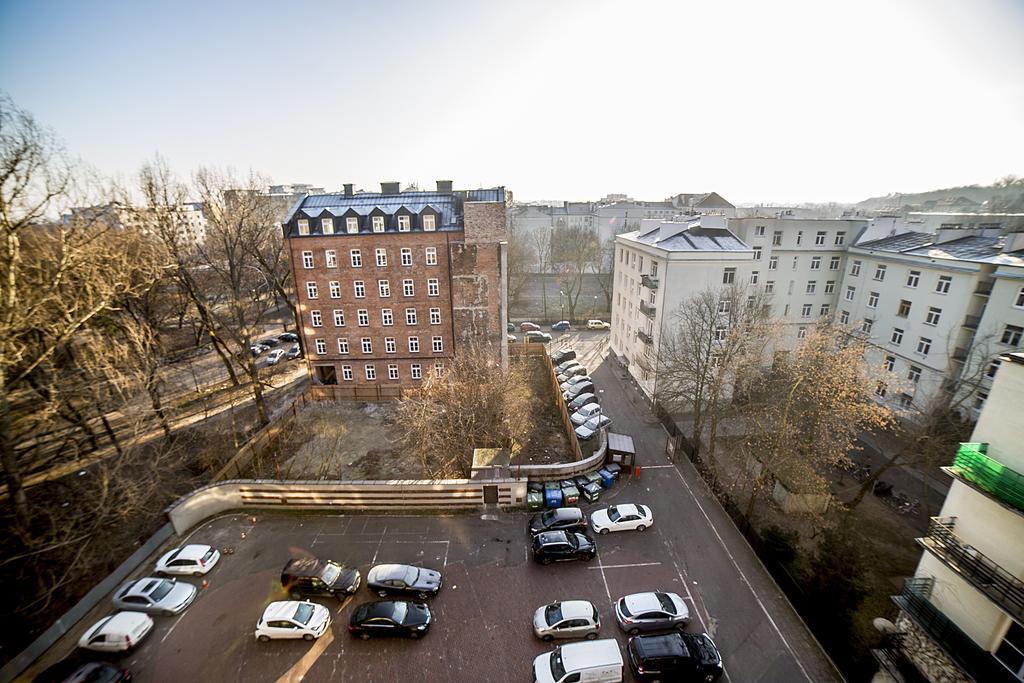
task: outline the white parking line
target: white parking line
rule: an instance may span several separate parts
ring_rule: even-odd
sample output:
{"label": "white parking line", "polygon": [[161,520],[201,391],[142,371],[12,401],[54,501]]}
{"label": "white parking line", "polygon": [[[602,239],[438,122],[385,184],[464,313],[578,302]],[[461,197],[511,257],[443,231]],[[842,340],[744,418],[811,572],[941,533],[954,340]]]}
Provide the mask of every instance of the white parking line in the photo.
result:
{"label": "white parking line", "polygon": [[[693,596],[686,580],[681,571],[677,569],[677,573],[682,584],[686,592],[686,599],[690,601],[701,625],[703,633],[708,633],[713,639],[713,635],[709,633],[707,623],[701,615],[698,603]],[[726,681],[731,680],[725,667],[724,658],[722,661],[723,676]]]}
{"label": "white parking line", "polygon": [[607,569],[628,568],[650,566],[657,566],[663,564],[660,562],[649,562],[645,563],[624,564],[612,565],[601,565],[600,562],[598,567],[587,567],[587,569],[600,569],[602,570]]}
{"label": "white parking line", "polygon": [[[614,603],[611,598],[610,591],[604,571],[604,568],[599,557],[598,558],[598,568],[601,572],[602,579],[606,590],[606,594],[610,605]],[[590,567],[592,569],[594,568]]]}
{"label": "white parking line", "polygon": [[375,564],[381,545],[387,532],[387,527],[386,524],[381,534],[380,539],[370,564]]}
{"label": "white parking line", "polygon": [[675,468],[675,465],[645,465],[641,466],[641,471],[653,469],[664,469]]}

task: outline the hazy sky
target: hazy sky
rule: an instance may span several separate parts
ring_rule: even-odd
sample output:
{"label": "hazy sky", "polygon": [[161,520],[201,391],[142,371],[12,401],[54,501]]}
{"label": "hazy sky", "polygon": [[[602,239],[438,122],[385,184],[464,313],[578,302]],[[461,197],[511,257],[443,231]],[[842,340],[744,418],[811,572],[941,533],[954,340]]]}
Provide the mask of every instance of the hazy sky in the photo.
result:
{"label": "hazy sky", "polygon": [[431,182],[450,177],[458,187],[504,184],[520,199],[588,199],[619,191],[647,199],[714,189],[733,201],[854,201],[873,195],[991,181],[1010,172],[1024,176],[1024,3],[1020,0],[919,0],[771,2],[518,1],[316,2],[125,1],[57,2],[0,0],[0,87],[64,138],[69,149],[106,173],[128,177],[157,151],[183,174],[200,164],[258,170],[278,182],[309,182],[335,189],[347,181],[372,190],[380,180]]}

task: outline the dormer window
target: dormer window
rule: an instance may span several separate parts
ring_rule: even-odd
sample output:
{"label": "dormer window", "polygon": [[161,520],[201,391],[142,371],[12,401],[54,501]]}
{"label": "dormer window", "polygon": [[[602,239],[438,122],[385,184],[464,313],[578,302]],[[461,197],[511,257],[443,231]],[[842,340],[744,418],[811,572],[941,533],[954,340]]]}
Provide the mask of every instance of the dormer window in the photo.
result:
{"label": "dormer window", "polygon": [[298,231],[299,235],[309,235],[309,221],[306,219],[299,219],[297,222]]}
{"label": "dormer window", "polygon": [[372,231],[375,233],[381,233],[385,231],[385,222],[383,216],[372,216]]}
{"label": "dormer window", "polygon": [[436,230],[435,216],[432,214],[427,214],[422,217],[423,229],[425,231],[432,231]]}
{"label": "dormer window", "polygon": [[321,219],[322,234],[334,234],[333,218],[325,218]]}
{"label": "dormer window", "polygon": [[398,230],[401,232],[407,232],[411,230],[411,225],[410,216],[406,215],[398,215]]}
{"label": "dormer window", "polygon": [[347,217],[346,220],[346,232],[350,234],[355,234],[359,232],[359,219],[356,217]]}

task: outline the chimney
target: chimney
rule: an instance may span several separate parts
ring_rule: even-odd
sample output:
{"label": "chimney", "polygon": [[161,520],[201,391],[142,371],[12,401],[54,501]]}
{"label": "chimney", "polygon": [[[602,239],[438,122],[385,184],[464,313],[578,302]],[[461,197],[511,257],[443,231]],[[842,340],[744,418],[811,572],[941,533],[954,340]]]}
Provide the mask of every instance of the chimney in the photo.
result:
{"label": "chimney", "polygon": [[400,182],[381,182],[381,194],[400,194]]}
{"label": "chimney", "polygon": [[1010,233],[1006,236],[1002,250],[1003,253],[1009,253],[1024,250],[1024,231],[1019,231]]}
{"label": "chimney", "polygon": [[353,196],[353,184],[349,183],[343,184],[344,192],[344,196]]}
{"label": "chimney", "polygon": [[453,181],[449,180],[437,180],[436,183],[437,192],[450,193],[453,189]]}

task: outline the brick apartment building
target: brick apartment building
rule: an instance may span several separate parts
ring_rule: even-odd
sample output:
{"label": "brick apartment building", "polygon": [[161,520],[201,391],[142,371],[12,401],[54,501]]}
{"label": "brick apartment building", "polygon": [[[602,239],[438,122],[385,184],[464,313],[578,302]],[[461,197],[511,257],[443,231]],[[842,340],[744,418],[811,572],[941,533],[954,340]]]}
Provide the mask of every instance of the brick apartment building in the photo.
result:
{"label": "brick apartment building", "polygon": [[381,183],[381,193],[353,193],[349,184],[342,193],[306,195],[296,202],[283,222],[300,314],[307,361],[314,384],[331,385],[415,386],[429,373],[440,373],[459,345],[477,340],[493,348],[496,362],[507,363],[507,256],[506,193],[504,187],[453,192],[451,181],[438,181],[436,191],[400,191],[398,183]]}

